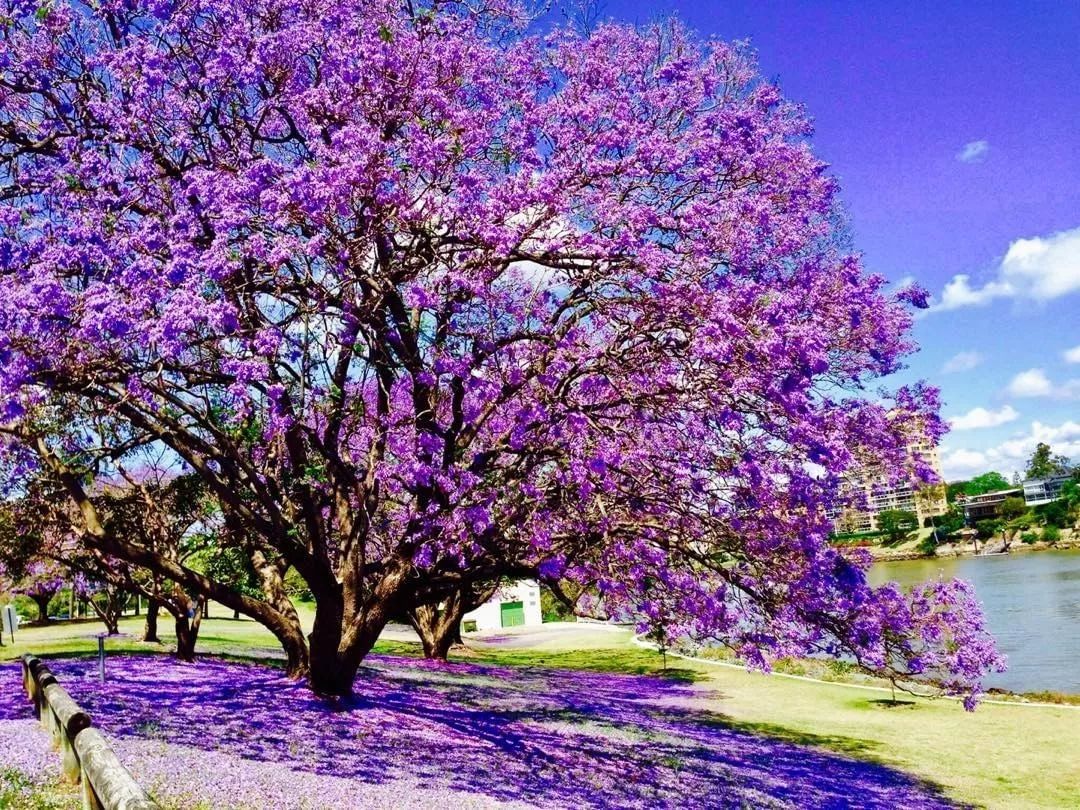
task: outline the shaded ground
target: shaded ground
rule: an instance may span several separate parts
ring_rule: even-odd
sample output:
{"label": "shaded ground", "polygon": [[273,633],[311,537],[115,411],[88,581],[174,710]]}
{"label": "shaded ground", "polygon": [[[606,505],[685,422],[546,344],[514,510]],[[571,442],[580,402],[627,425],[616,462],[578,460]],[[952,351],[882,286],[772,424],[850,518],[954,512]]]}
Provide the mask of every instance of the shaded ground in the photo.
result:
{"label": "shaded ground", "polygon": [[[335,705],[318,699],[271,668],[206,659],[186,667],[160,656],[116,656],[109,658],[109,682],[98,683],[94,661],[72,658],[49,662],[63,684],[115,742],[118,752],[140,781],[165,800],[186,807],[196,795],[209,807],[347,807],[420,805],[483,806],[506,803],[560,807],[651,807],[668,806],[842,808],[954,808],[934,789],[899,771],[739,728],[704,710],[702,689],[664,678],[466,664],[434,665],[413,659],[374,655],[358,680],[356,699]],[[6,698],[17,693],[19,669],[8,664],[0,669],[0,719],[25,715],[25,707]]]}

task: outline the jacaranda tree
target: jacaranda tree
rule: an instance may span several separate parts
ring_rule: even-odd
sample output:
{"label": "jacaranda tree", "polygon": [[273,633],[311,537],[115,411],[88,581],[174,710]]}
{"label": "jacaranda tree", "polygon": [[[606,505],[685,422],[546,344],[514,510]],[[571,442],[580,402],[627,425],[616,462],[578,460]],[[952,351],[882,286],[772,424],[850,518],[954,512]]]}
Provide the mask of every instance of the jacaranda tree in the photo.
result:
{"label": "jacaranda tree", "polygon": [[972,596],[957,583],[933,583],[914,596],[866,585],[865,560],[839,556],[825,541],[839,475],[868,459],[900,470],[909,440],[940,435],[935,392],[923,387],[862,394],[910,353],[908,304],[925,304],[917,288],[890,295],[845,247],[834,181],[807,145],[808,119],[758,74],[742,47],[699,42],[675,25],[533,33],[516,3],[378,0],[197,0],[6,2],[0,42],[0,392],[11,482],[36,466],[54,474],[80,508],[86,545],[131,560],[283,630],[294,619],[111,531],[95,512],[84,483],[137,447],[160,444],[206,482],[241,544],[303,576],[318,604],[308,649],[314,689],[344,694],[388,617],[480,583],[529,574],[577,581],[600,593],[606,609],[731,645],[756,665],[779,653],[846,652],[873,669],[938,675],[949,690],[970,690],[997,659]]}

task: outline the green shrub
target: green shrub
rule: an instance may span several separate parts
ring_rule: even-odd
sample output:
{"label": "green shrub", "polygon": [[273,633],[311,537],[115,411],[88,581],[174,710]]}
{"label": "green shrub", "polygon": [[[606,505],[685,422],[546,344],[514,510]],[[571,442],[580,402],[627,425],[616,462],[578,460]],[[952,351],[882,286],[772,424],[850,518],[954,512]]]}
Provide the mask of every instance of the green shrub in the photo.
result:
{"label": "green shrub", "polygon": [[1026,531],[1021,536],[1021,541],[1026,544],[1032,544],[1038,541],[1039,536],[1036,532],[1030,531]]}
{"label": "green shrub", "polygon": [[934,534],[930,534],[919,542],[917,546],[917,551],[922,554],[930,556],[935,556],[938,543]]}
{"label": "green shrub", "polygon": [[1053,544],[1060,540],[1060,530],[1057,526],[1049,525],[1043,529],[1042,536],[1042,540],[1048,543]]}
{"label": "green shrub", "polygon": [[1034,512],[1041,519],[1045,526],[1049,527],[1064,528],[1068,526],[1070,522],[1067,505],[1062,501],[1058,500],[1034,508]]}

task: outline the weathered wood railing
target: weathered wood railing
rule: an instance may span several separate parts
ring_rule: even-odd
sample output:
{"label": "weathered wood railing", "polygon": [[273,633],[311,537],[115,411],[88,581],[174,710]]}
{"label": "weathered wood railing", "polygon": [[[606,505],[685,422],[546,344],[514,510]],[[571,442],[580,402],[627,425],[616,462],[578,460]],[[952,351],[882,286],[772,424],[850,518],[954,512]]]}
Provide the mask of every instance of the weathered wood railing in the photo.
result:
{"label": "weathered wood railing", "polygon": [[65,777],[80,784],[83,810],[159,810],[158,805],[151,800],[119,760],[99,731],[92,726],[90,718],[60,685],[54,675],[40,659],[28,654],[23,657],[23,677],[25,690],[41,723],[50,733],[62,756],[62,770]]}

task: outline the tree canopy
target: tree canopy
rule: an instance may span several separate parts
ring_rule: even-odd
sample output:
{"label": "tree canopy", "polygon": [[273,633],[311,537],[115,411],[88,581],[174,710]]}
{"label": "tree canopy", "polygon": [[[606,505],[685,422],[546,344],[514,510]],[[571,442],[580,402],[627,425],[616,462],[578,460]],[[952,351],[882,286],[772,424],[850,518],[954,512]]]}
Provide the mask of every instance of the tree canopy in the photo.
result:
{"label": "tree canopy", "polygon": [[1027,464],[1025,477],[1031,479],[1042,479],[1060,475],[1067,475],[1071,473],[1073,468],[1069,458],[1059,454],[1053,454],[1050,445],[1041,442],[1038,443]]}
{"label": "tree canopy", "polygon": [[966,495],[971,496],[1009,489],[1010,485],[1009,481],[1000,473],[995,471],[991,471],[975,477],[966,482],[964,489]]}
{"label": "tree canopy", "polygon": [[[0,253],[6,293],[0,303],[0,391],[10,488],[37,474],[60,481],[77,509],[82,541],[97,552],[130,561],[266,622],[292,650],[292,668],[323,692],[348,693],[360,661],[392,614],[504,576],[562,577],[595,588],[608,611],[730,646],[759,667],[773,655],[842,652],[875,669],[937,676],[950,691],[970,690],[998,660],[970,592],[960,583],[933,582],[912,595],[866,584],[867,558],[841,555],[826,542],[841,477],[867,458],[905,469],[909,443],[941,435],[936,391],[920,384],[867,397],[864,390],[912,352],[910,305],[926,306],[921,289],[890,291],[846,246],[833,179],[808,145],[808,117],[759,76],[745,47],[697,40],[676,24],[533,33],[515,3],[202,0],[189,3],[12,3],[0,24]],[[265,585],[263,598],[240,592],[110,526],[86,487],[144,448],[162,448],[183,474],[196,474],[222,509],[223,541],[245,550]],[[318,608],[308,641],[273,589],[290,566],[308,583]]]}

